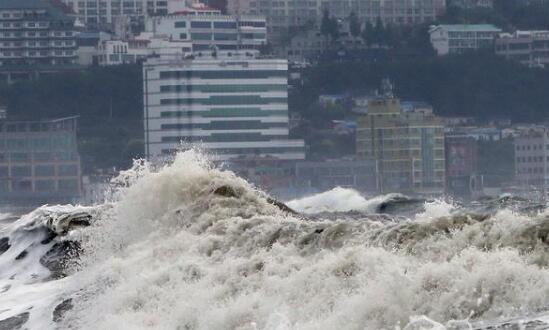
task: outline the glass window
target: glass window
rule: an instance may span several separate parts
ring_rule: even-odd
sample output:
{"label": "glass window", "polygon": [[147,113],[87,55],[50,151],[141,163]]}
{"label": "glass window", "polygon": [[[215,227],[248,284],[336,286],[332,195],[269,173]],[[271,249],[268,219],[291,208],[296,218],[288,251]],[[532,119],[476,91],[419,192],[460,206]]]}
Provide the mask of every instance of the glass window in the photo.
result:
{"label": "glass window", "polygon": [[58,181],[59,190],[66,191],[77,191],[78,189],[78,180],[76,179],[64,179]]}
{"label": "glass window", "polygon": [[207,21],[192,21],[191,24],[191,28],[211,28],[211,22]]}
{"label": "glass window", "polygon": [[175,28],[186,28],[186,21],[179,21],[177,22],[174,23]]}
{"label": "glass window", "polygon": [[76,176],[78,173],[78,169],[77,165],[73,164],[70,164],[66,165],[59,165],[58,168],[58,175],[61,176]]}
{"label": "glass window", "polygon": [[12,176],[17,177],[21,177],[30,176],[32,175],[30,166],[14,166],[11,171]]}
{"label": "glass window", "polygon": [[35,187],[36,191],[55,191],[55,181],[53,180],[37,180],[35,183]]}
{"label": "glass window", "polygon": [[55,176],[55,169],[53,165],[38,165],[36,166],[35,167],[35,175],[38,176]]}
{"label": "glass window", "polygon": [[236,29],[236,22],[214,22],[214,28],[217,29]]}

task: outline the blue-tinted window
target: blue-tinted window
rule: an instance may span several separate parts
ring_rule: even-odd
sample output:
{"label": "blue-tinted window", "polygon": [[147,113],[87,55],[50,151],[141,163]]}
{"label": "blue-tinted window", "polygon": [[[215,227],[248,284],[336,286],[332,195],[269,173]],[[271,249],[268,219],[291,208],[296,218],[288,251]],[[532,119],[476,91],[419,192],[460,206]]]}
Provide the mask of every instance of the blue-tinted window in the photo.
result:
{"label": "blue-tinted window", "polygon": [[214,28],[219,29],[236,29],[236,22],[214,22]]}
{"label": "blue-tinted window", "polygon": [[175,22],[174,24],[175,28],[186,28],[186,21],[178,21],[180,22]]}
{"label": "blue-tinted window", "polygon": [[207,21],[192,21],[191,24],[191,28],[211,28],[211,22]]}

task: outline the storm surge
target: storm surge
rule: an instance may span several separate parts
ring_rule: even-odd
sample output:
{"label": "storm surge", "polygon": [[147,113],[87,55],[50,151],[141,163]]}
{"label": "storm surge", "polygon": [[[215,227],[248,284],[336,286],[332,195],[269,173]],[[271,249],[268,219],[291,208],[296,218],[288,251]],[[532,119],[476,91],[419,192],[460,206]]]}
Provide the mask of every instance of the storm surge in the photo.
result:
{"label": "storm surge", "polygon": [[218,169],[198,152],[191,150],[177,155],[173,162],[156,169],[141,160],[113,181],[108,200],[102,205],[42,207],[0,229],[0,330],[24,327],[31,329],[325,329],[504,329],[546,329],[545,316],[549,311],[549,216],[543,208],[521,208],[522,201],[510,204],[507,200],[485,201],[472,207],[437,200],[427,201],[396,195],[367,198],[354,191],[341,188],[282,205],[231,172]]}

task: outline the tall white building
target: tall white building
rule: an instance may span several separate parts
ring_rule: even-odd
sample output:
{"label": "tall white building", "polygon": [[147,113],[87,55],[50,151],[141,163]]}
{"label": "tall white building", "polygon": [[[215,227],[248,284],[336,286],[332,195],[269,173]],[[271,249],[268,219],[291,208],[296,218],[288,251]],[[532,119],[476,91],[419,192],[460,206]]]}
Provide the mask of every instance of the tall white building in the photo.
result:
{"label": "tall white building", "polygon": [[287,95],[287,73],[288,67],[287,60],[260,58],[256,52],[240,52],[222,53],[175,59],[160,58],[150,59],[143,65],[144,95],[145,148],[147,159],[169,154],[178,149],[181,142],[197,143],[214,154],[220,160],[239,159],[246,160],[260,157],[282,160],[296,160],[304,158],[304,140],[290,140]]}
{"label": "tall white building", "polygon": [[431,44],[439,56],[450,54],[457,54],[473,50],[484,48],[493,48],[495,38],[502,30],[490,24],[468,24],[466,25],[456,24],[454,25],[443,25],[431,26],[429,30]]}
{"label": "tall white building", "polygon": [[270,33],[277,34],[293,26],[302,26],[310,22],[319,23],[325,8],[329,11],[331,15],[341,19],[349,17],[350,13],[354,12],[361,22],[369,21],[375,23],[379,17],[384,24],[409,25],[434,21],[445,12],[446,0],[304,0],[300,1],[294,0],[228,0],[227,9],[229,13],[236,14],[266,15]]}
{"label": "tall white building", "polygon": [[265,17],[247,15],[238,17],[234,16],[222,15],[218,12],[217,13],[198,9],[191,9],[177,12],[166,16],[159,16],[149,17],[146,22],[146,31],[158,35],[163,35],[167,36],[172,40],[192,42],[194,51],[200,51],[209,50],[214,45],[220,50],[253,49],[258,49],[267,43],[266,32],[266,22]]}
{"label": "tall white building", "polygon": [[518,183],[524,186],[533,186],[545,188],[549,188],[549,129],[545,127],[532,127],[521,132],[519,136],[515,138],[515,161],[516,179]]}

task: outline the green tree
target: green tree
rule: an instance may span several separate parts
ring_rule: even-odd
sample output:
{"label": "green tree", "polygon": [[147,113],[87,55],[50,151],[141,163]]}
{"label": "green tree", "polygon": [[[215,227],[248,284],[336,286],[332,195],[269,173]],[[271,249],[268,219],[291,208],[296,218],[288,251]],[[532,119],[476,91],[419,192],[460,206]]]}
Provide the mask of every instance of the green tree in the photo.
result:
{"label": "green tree", "polygon": [[321,34],[327,37],[331,34],[331,26],[332,24],[329,11],[328,9],[324,9],[323,12],[323,16],[321,22]]}
{"label": "green tree", "polygon": [[374,29],[375,29],[371,22],[369,21],[370,20],[366,21],[364,28],[362,32],[362,37],[364,41],[367,46],[371,46],[374,42],[374,36],[375,34]]}
{"label": "green tree", "polygon": [[352,11],[349,16],[349,22],[350,32],[353,37],[358,37],[361,33],[361,25],[358,18],[357,14],[353,11]]}

